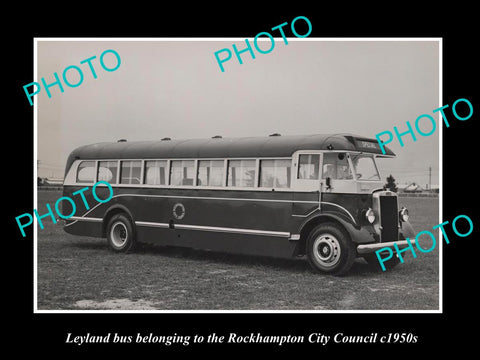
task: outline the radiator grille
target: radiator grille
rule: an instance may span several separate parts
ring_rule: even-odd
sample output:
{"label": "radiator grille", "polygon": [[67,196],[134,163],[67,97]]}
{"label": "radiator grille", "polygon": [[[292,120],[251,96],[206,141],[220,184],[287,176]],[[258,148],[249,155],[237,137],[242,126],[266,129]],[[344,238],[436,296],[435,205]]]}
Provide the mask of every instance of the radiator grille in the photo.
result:
{"label": "radiator grille", "polygon": [[382,228],[381,231],[381,241],[384,242],[394,241],[398,240],[398,209],[397,196],[380,196],[380,223]]}

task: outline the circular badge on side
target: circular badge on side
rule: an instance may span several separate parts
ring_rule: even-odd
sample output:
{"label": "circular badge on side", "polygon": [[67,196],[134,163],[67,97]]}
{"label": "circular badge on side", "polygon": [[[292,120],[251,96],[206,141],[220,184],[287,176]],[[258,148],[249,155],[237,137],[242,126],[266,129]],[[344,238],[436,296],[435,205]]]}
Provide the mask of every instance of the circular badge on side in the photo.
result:
{"label": "circular badge on side", "polygon": [[184,218],[185,214],[185,208],[183,204],[181,203],[176,203],[173,207],[173,216],[178,220],[180,220]]}

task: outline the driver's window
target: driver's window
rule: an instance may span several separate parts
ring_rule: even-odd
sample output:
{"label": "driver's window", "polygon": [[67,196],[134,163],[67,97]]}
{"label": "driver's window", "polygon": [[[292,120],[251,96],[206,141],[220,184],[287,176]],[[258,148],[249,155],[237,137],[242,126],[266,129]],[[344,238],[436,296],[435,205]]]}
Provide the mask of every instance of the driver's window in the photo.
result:
{"label": "driver's window", "polygon": [[350,169],[347,157],[345,153],[326,153],[323,157],[323,167],[322,178],[325,179],[329,177],[336,180],[342,180],[353,179],[352,173]]}

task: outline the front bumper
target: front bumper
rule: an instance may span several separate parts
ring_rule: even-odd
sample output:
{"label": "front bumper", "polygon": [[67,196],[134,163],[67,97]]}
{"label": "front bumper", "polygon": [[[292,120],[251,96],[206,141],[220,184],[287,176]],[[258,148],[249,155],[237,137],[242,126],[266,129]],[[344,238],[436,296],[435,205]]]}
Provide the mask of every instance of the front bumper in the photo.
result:
{"label": "front bumper", "polygon": [[362,244],[357,246],[357,252],[360,256],[361,255],[372,253],[380,249],[384,248],[388,248],[394,250],[395,248],[395,243],[399,249],[405,248],[411,245],[410,244],[413,246],[415,244],[415,240],[400,240],[398,241],[388,242],[368,244]]}

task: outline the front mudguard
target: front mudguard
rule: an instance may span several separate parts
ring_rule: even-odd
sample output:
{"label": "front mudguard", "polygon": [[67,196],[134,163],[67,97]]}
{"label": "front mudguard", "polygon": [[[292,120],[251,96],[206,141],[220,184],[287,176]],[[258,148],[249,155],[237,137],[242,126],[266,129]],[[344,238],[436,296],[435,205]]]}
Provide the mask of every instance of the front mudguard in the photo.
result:
{"label": "front mudguard", "polygon": [[301,226],[299,230],[300,235],[300,240],[297,245],[294,252],[294,256],[299,255],[305,255],[305,248],[307,239],[311,231],[317,226],[323,223],[332,222],[330,223],[335,223],[346,231],[354,244],[358,244],[371,243],[377,241],[375,237],[375,232],[372,226],[356,226],[342,218],[334,214],[320,214],[305,221]]}
{"label": "front mudguard", "polygon": [[405,222],[401,222],[401,226],[399,230],[399,237],[400,239],[404,239],[408,238],[413,239],[415,238],[416,234],[412,226],[409,221]]}
{"label": "front mudguard", "polygon": [[[320,214],[309,219],[303,223],[299,230],[301,236],[300,241],[295,250],[294,254],[304,254],[306,241],[311,230],[318,225],[327,222],[332,222],[336,223],[344,229],[348,234],[352,242],[357,245],[376,243],[379,241],[379,236],[372,225],[367,225],[357,226],[334,214]],[[403,240],[408,237],[414,239],[415,235],[415,231],[409,222],[402,222],[399,231],[399,239],[392,239],[392,241],[399,240]]]}

